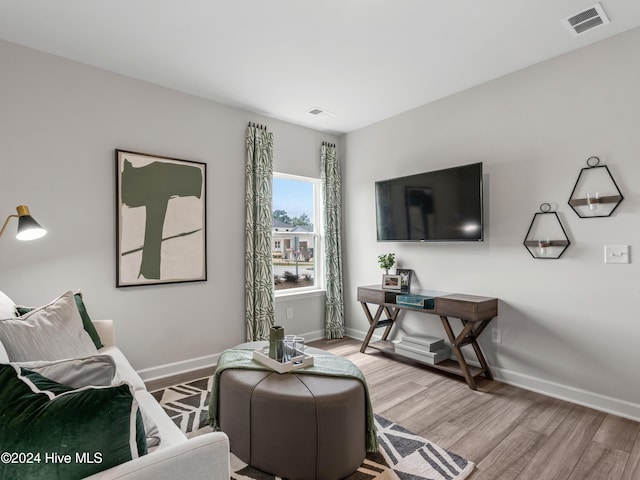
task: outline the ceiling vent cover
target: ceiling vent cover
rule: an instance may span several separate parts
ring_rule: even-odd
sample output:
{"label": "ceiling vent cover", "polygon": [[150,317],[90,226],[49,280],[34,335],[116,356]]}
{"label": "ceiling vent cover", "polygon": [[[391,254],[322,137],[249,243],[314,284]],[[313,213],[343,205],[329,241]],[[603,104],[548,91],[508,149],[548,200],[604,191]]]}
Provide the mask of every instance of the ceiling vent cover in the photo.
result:
{"label": "ceiling vent cover", "polygon": [[334,115],[334,113],[324,109],[317,107],[313,107],[313,108],[307,111],[307,113],[317,118],[328,118]]}
{"label": "ceiling vent cover", "polygon": [[575,36],[582,34],[591,29],[601,26],[610,22],[600,3],[599,3],[585,10],[564,19],[563,22],[570,32]]}

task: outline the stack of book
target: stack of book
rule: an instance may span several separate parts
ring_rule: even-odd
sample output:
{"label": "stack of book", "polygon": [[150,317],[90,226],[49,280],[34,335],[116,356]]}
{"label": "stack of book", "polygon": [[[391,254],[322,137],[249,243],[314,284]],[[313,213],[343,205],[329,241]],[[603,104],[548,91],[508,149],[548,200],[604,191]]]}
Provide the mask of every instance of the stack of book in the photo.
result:
{"label": "stack of book", "polygon": [[395,353],[423,363],[433,365],[449,358],[451,351],[450,347],[444,344],[444,340],[440,338],[422,335],[412,335],[403,337],[401,342],[395,344]]}

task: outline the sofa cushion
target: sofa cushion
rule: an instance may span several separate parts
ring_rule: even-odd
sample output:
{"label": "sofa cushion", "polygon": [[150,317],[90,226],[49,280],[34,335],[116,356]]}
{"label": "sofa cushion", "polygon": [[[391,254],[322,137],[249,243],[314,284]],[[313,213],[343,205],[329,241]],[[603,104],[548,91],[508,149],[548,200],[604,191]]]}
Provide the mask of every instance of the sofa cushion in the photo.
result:
{"label": "sofa cushion", "polygon": [[91,339],[83,327],[81,318],[72,292],[67,292],[49,304],[31,311],[22,317],[0,320],[0,339],[6,350],[10,361],[17,362],[40,360],[56,360],[87,357],[96,354],[97,350]]}
{"label": "sofa cushion", "polygon": [[112,385],[116,371],[116,365],[114,359],[108,355],[97,355],[89,357],[76,359],[61,360],[50,362],[46,361],[18,362],[15,364],[20,367],[37,373],[49,379],[67,386],[75,388],[81,388],[87,386],[108,386]]}
{"label": "sofa cushion", "polygon": [[114,383],[122,382],[123,381],[128,383],[136,390],[145,390],[146,386],[143,380],[134,369],[120,349],[114,346],[101,348],[98,354],[105,355],[109,355],[114,360],[116,367],[116,373],[114,379]]}
{"label": "sofa cushion", "polygon": [[[83,323],[84,328],[91,338],[97,349],[103,348],[103,345],[101,339],[87,311],[83,298],[82,293],[79,291],[74,294],[74,299]],[[23,316],[37,308],[38,307],[30,307],[18,305],[14,306],[15,311],[18,316]],[[10,315],[12,318],[13,314]]]}
{"label": "sofa cushion", "polygon": [[[87,386],[108,386],[114,383],[130,382],[126,379],[120,378],[116,373],[116,361],[113,355],[102,354],[80,359],[71,359],[52,362],[18,362],[13,364],[20,367],[37,373],[53,381],[75,388],[81,388]],[[158,404],[146,390],[138,389],[132,386],[135,391],[135,397],[138,402],[144,425],[147,447],[156,447],[164,438],[163,446],[177,444],[176,438],[184,441],[186,437],[169,418]],[[124,361],[124,357],[118,349],[120,364]],[[162,433],[159,429],[158,422],[163,426]],[[118,350],[114,347],[108,350],[112,352]]]}
{"label": "sofa cushion", "polygon": [[[9,318],[14,317],[15,306],[14,302],[5,294],[0,290],[0,319]],[[0,362],[8,362],[8,355],[1,341],[0,342]]]}
{"label": "sofa cushion", "polygon": [[0,466],[1,478],[79,479],[146,454],[144,430],[137,402],[129,385],[125,384],[107,387],[88,387],[73,389],[17,366],[4,364],[0,366],[0,416],[3,420],[3,427],[0,431],[0,443],[4,452],[28,452],[33,463],[17,462],[3,462]]}
{"label": "sofa cushion", "polygon": [[147,444],[149,447],[156,446],[160,449],[168,448],[186,441],[186,436],[169,416],[163,408],[149,392],[145,390],[136,390],[135,397],[138,402],[145,424],[147,439]]}
{"label": "sofa cushion", "polygon": [[0,290],[0,319],[6,318],[10,318],[14,316],[15,307],[15,303],[4,293]]}
{"label": "sofa cushion", "polygon": [[0,342],[0,363],[9,363],[9,358],[5,348],[1,341]]}

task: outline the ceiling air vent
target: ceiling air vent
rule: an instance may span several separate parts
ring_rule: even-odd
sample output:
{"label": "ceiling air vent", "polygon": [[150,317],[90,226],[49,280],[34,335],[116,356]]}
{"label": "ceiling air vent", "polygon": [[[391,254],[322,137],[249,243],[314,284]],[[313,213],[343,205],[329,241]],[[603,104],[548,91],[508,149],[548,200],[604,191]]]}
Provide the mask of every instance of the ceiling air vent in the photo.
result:
{"label": "ceiling air vent", "polygon": [[307,113],[317,118],[328,118],[334,115],[335,114],[331,112],[317,107],[313,107],[313,108],[307,111]]}
{"label": "ceiling air vent", "polygon": [[579,35],[587,31],[610,22],[600,3],[599,3],[585,10],[564,19],[563,22],[570,32],[575,36]]}

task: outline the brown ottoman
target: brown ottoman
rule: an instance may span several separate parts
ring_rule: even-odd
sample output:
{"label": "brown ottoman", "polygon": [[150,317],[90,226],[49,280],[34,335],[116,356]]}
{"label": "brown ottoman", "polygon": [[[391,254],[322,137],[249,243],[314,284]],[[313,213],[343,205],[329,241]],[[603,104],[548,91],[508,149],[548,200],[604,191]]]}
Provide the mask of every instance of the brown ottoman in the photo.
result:
{"label": "brown ottoman", "polygon": [[269,371],[235,369],[223,371],[220,378],[218,414],[220,427],[229,437],[231,450],[238,458],[259,470],[293,480],[335,480],[348,476],[360,466],[366,455],[365,394],[362,383],[355,379],[295,373],[280,374]]}

